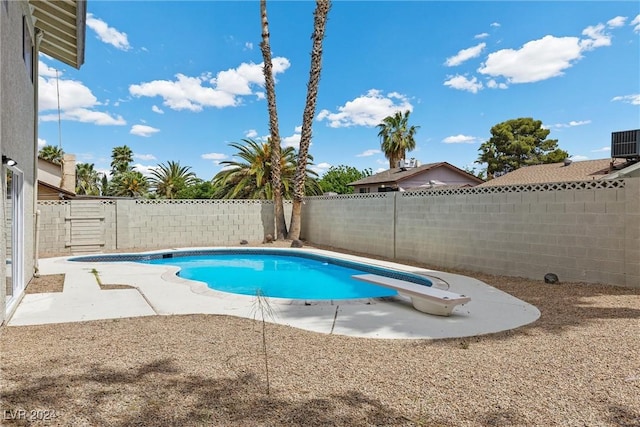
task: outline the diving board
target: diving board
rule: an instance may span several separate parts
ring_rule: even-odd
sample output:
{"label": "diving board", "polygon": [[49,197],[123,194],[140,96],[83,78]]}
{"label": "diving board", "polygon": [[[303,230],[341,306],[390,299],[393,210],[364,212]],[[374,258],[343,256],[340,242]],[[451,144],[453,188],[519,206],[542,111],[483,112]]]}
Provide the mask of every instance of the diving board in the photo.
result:
{"label": "diving board", "polygon": [[354,279],[397,290],[401,295],[405,295],[411,298],[413,307],[422,312],[435,315],[445,316],[449,316],[456,305],[468,303],[472,298],[444,290],[393,278],[372,274],[363,274],[361,275],[352,275]]}

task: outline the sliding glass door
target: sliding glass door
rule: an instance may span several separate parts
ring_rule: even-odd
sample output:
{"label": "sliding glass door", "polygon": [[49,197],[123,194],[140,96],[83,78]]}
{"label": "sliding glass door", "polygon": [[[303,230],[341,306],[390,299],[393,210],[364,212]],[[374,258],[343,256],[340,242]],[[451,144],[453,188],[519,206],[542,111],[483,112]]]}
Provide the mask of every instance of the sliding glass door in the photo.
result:
{"label": "sliding glass door", "polygon": [[22,190],[23,186],[23,176],[22,172],[12,167],[4,167],[6,187],[5,214],[6,240],[6,302],[7,306],[11,306],[15,301],[17,297],[23,289],[24,284],[23,275],[23,243],[24,239],[23,210]]}

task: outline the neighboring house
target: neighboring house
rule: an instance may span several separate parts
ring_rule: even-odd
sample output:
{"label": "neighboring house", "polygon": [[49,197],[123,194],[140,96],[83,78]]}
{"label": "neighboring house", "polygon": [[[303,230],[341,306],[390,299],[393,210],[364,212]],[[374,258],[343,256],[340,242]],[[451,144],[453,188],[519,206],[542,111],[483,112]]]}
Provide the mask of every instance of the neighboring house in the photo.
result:
{"label": "neighboring house", "polygon": [[76,167],[75,156],[65,153],[62,164],[57,164],[38,157],[38,181],[37,196],[38,200],[56,200],[74,198],[75,196]]}
{"label": "neighboring house", "polygon": [[424,189],[450,187],[470,187],[475,186],[484,182],[483,180],[473,175],[446,162],[432,163],[421,165],[414,161],[412,166],[393,168],[359,180],[348,184],[354,187],[354,193],[366,193],[396,191],[406,191]]}
{"label": "neighboring house", "polygon": [[15,308],[35,270],[35,232],[34,221],[36,209],[37,151],[38,144],[37,119],[38,69],[39,51],[78,69],[83,64],[86,14],[86,2],[82,0],[51,1],[27,0],[12,1],[2,0],[0,4],[0,114],[0,150],[2,157],[0,224],[7,224],[0,231],[0,259],[5,259],[0,264],[0,324],[4,322]]}
{"label": "neighboring house", "polygon": [[636,176],[638,176],[638,163],[633,164],[623,159],[599,159],[597,160],[575,161],[574,162],[568,161],[557,163],[545,164],[522,167],[499,177],[495,178],[480,185],[481,187],[496,186],[501,186],[563,182],[607,179],[611,179],[621,175],[626,175],[625,171],[631,173],[632,169],[636,170]]}

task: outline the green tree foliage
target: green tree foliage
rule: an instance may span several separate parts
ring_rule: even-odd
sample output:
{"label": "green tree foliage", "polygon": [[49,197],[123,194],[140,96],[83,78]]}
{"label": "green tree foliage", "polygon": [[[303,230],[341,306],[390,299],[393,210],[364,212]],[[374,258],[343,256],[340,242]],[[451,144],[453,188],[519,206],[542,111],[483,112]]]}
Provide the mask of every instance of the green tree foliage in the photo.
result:
{"label": "green tree foliage", "polygon": [[319,182],[320,186],[324,192],[334,192],[340,194],[348,194],[353,193],[353,187],[348,186],[347,184],[372,175],[372,169],[367,169],[360,171],[354,167],[342,165],[337,166],[332,166],[322,177]]}
{"label": "green tree foliage", "polygon": [[[214,198],[233,199],[272,199],[273,194],[271,186],[271,143],[259,143],[251,139],[243,139],[244,145],[240,143],[231,143],[230,146],[238,150],[236,155],[241,161],[224,161],[220,163],[224,168],[213,178]],[[289,200],[292,196],[293,180],[297,159],[295,151],[291,146],[281,150],[280,164],[282,179],[282,195]],[[322,191],[317,180],[317,174],[307,167],[307,182],[306,189],[307,195],[319,195]],[[309,161],[308,166],[313,165]]]}
{"label": "green tree foliage", "polygon": [[101,175],[94,169],[94,164],[84,163],[78,163],[76,166],[76,194],[81,195],[100,195],[100,187]]}
{"label": "green tree foliage", "polygon": [[183,188],[178,191],[175,198],[180,199],[209,199],[213,198],[214,192],[214,187],[211,181],[205,181],[199,178],[195,178],[193,183]]}
{"label": "green tree foliage", "polygon": [[64,152],[62,148],[50,145],[45,145],[40,149],[38,153],[38,157],[56,164],[61,165],[63,160]]}
{"label": "green tree foliage", "polygon": [[127,172],[132,170],[131,165],[132,160],[133,162],[133,154],[132,149],[125,145],[124,146],[113,147],[112,154],[111,173],[113,177],[121,173]]}
{"label": "green tree foliage", "polygon": [[389,161],[389,168],[396,168],[399,160],[404,160],[406,155],[406,151],[411,151],[415,149],[416,143],[414,137],[420,126],[409,126],[409,121],[410,111],[408,110],[403,113],[398,110],[394,115],[386,117],[377,127],[379,130],[378,136],[381,142],[381,149],[385,156]]}
{"label": "green tree foliage", "polygon": [[109,191],[110,195],[121,197],[131,197],[138,198],[143,197],[148,193],[149,184],[146,178],[138,171],[129,170],[129,171],[123,172],[113,177],[109,185]]}
{"label": "green tree foliage", "polygon": [[541,121],[530,118],[518,118],[499,123],[491,128],[491,138],[479,147],[480,154],[476,163],[487,164],[486,174],[488,179],[510,172],[524,166],[559,162],[568,157],[568,153],[558,148],[558,141],[554,139],[546,139],[551,131],[543,128]]}
{"label": "green tree foliage", "polygon": [[195,183],[196,175],[188,170],[192,168],[188,166],[180,166],[180,162],[169,161],[165,164],[159,164],[158,167],[151,172],[152,176],[149,183],[159,197],[170,199],[174,199],[180,190]]}

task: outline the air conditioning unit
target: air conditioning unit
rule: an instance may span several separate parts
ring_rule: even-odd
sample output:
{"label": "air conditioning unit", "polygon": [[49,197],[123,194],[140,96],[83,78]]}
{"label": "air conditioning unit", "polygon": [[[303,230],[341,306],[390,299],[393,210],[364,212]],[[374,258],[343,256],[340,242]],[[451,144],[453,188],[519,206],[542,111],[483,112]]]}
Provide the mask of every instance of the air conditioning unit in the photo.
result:
{"label": "air conditioning unit", "polygon": [[611,158],[635,158],[640,157],[640,129],[633,130],[612,132],[611,141]]}

